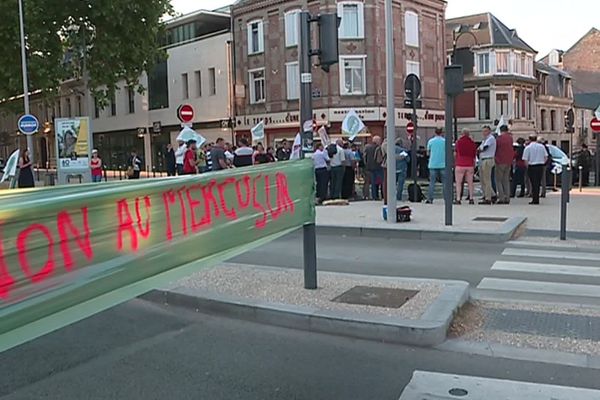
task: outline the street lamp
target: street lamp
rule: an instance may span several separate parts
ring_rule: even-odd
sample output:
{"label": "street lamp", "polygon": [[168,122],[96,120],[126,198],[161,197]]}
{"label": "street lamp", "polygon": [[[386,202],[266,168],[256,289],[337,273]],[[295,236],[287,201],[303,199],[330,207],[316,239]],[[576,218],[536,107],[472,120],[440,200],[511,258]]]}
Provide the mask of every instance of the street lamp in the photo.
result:
{"label": "street lamp", "polygon": [[[471,35],[475,42],[475,46],[478,46],[479,44],[478,40],[475,34],[471,30],[462,31],[463,25],[459,25],[452,30],[453,35],[453,44],[451,58],[451,65],[455,65],[456,61],[456,53],[458,41],[462,36],[466,34]],[[455,111],[454,116],[454,141],[458,140],[458,119]],[[457,99],[455,97],[454,101]]]}
{"label": "street lamp", "polygon": [[[23,0],[18,0],[19,13],[20,29],[21,53],[22,69],[23,81],[24,103],[24,111],[27,116],[30,113],[29,96],[28,80],[27,65],[26,53],[25,40],[24,23]],[[29,150],[29,154],[31,162],[33,163],[35,155],[34,152],[33,139],[32,135],[27,135],[27,146]]]}

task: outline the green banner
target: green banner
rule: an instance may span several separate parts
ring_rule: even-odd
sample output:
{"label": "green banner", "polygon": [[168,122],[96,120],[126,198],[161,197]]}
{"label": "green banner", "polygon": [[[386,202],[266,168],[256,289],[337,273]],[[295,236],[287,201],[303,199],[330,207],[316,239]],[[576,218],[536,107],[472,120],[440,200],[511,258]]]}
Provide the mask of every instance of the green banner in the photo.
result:
{"label": "green banner", "polygon": [[[177,272],[190,273],[213,262],[222,260],[308,223],[315,223],[313,163],[303,160],[194,176],[59,187],[33,190],[5,191],[0,194],[0,351],[23,340],[23,335],[35,337],[145,292],[153,287],[140,283],[152,281],[154,285],[166,282]],[[74,317],[64,317],[70,308],[79,308]],[[94,306],[95,299],[104,305]]]}

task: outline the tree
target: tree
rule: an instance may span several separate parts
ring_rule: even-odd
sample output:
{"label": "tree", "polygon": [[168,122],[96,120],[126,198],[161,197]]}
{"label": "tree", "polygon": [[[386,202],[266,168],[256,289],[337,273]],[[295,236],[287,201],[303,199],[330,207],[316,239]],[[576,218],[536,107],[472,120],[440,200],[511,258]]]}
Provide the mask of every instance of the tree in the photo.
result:
{"label": "tree", "polygon": [[[105,101],[109,93],[117,88],[118,82],[123,81],[141,91],[139,79],[142,72],[150,70],[155,63],[167,56],[160,46],[160,38],[164,36],[163,16],[173,13],[170,0],[24,0],[28,72],[30,91],[40,90],[47,96],[52,96],[62,81],[75,77],[83,77],[84,66],[88,73],[91,89],[101,101]],[[22,82],[18,9],[18,0],[1,0],[0,5],[0,55],[0,101],[23,93]]]}

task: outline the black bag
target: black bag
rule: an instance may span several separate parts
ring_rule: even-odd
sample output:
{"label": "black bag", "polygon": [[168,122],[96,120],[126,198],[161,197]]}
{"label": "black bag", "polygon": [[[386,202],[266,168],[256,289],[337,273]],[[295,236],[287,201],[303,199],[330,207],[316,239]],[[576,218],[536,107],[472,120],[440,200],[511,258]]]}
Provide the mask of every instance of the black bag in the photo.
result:
{"label": "black bag", "polygon": [[327,149],[328,155],[330,158],[337,154],[337,145],[334,143],[333,143],[329,145],[328,144]]}
{"label": "black bag", "polygon": [[421,203],[425,198],[422,191],[421,187],[418,185],[416,185],[416,198],[415,195],[415,185],[416,184],[412,183],[408,185],[408,195],[409,201],[415,203],[413,202]]}
{"label": "black bag", "polygon": [[403,222],[410,222],[411,220],[412,211],[410,207],[406,206],[401,207],[397,208],[397,216],[396,221],[400,223]]}

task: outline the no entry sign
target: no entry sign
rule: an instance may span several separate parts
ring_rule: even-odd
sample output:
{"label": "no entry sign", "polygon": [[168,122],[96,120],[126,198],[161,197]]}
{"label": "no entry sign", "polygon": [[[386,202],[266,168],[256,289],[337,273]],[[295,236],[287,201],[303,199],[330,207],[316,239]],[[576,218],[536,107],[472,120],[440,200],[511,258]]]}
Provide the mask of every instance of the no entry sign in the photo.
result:
{"label": "no entry sign", "polygon": [[415,128],[413,122],[408,122],[406,127],[407,133],[411,135],[414,134]]}
{"label": "no entry sign", "polygon": [[183,104],[178,107],[177,114],[179,120],[183,123],[188,123],[193,121],[195,115],[194,110],[192,106],[188,104]]}
{"label": "no entry sign", "polygon": [[593,118],[591,121],[590,125],[593,132],[600,132],[600,119],[597,118]]}

